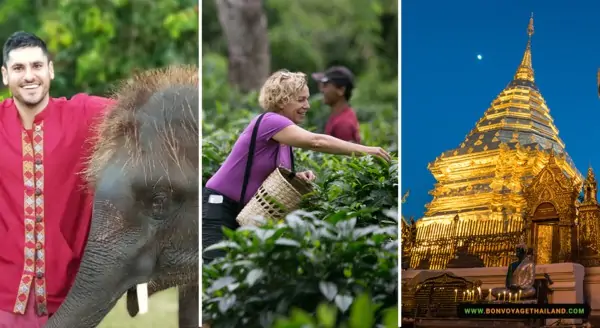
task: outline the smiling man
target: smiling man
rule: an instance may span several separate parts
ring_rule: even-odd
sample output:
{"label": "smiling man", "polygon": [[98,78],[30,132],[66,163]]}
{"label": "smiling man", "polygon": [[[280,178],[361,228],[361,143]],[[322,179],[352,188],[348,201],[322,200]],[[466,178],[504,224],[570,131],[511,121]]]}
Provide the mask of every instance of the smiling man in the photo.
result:
{"label": "smiling man", "polygon": [[81,94],[77,94],[70,99],[50,97],[49,92],[54,75],[54,68],[44,41],[32,34],[24,32],[16,32],[7,39],[3,47],[2,82],[10,90],[12,98],[0,102],[0,270],[0,327],[39,328],[56,311],[68,293],[78,269],[89,230],[93,195],[86,188],[81,172],[85,167],[85,161],[92,147],[88,140],[93,136],[94,126],[111,103],[110,99]]}
{"label": "smiling man", "polygon": [[331,114],[325,126],[325,133],[345,141],[360,143],[360,134],[359,123],[356,114],[349,104],[354,86],[354,75],[349,69],[343,66],[332,66],[324,72],[314,73],[312,75],[313,79],[317,81],[325,103],[331,108]]}

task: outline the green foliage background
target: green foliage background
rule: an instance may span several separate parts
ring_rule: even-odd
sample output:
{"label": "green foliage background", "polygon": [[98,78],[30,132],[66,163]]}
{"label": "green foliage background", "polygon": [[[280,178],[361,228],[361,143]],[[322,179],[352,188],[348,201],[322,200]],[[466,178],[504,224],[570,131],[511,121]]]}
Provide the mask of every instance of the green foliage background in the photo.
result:
{"label": "green foliage background", "polygon": [[[115,82],[128,77],[135,71],[181,63],[198,65],[199,45],[198,29],[199,25],[198,2],[193,0],[162,0],[158,1],[124,0],[91,1],[87,0],[50,0],[44,1],[12,0],[0,2],[0,40],[5,41],[12,32],[20,30],[34,33],[45,40],[54,61],[56,77],[52,83],[51,94],[55,97],[65,96],[69,97],[76,93],[83,92],[99,95],[105,95],[109,93]],[[6,89],[0,89],[0,95],[7,95]]]}
{"label": "green foliage background", "polygon": [[[397,127],[392,124],[397,124],[398,50],[398,3],[394,0],[334,0],[330,1],[310,0],[297,1],[277,0],[263,0],[267,16],[271,55],[271,67],[273,71],[283,68],[309,73],[321,71],[332,65],[344,65],[351,69],[357,77],[357,85],[353,95],[352,103],[358,110],[361,121],[370,121],[373,116],[385,117],[390,126],[376,126],[366,130],[387,132],[391,130],[397,131]],[[227,46],[218,21],[215,1],[204,1],[202,5],[202,47],[203,74],[212,76],[226,69]],[[214,107],[215,101],[230,103],[231,90],[221,87],[227,80],[225,75],[217,74],[221,77],[204,82],[203,89],[204,106]],[[323,127],[329,111],[316,108],[311,112],[315,119],[310,122],[319,128]],[[317,92],[315,83],[311,81],[310,85],[313,93]],[[397,142],[395,138],[389,142]]]}
{"label": "green foliage background", "polygon": [[[55,97],[70,97],[80,91],[96,95],[108,95],[119,80],[129,77],[135,71],[181,63],[198,65],[199,50],[199,23],[198,0],[162,0],[158,1],[124,0],[91,1],[87,0],[49,0],[43,1],[11,0],[0,2],[0,39],[3,44],[11,33],[21,30],[34,33],[45,40],[54,61],[56,77],[51,86],[51,95]],[[124,303],[120,302],[99,327],[177,327],[177,298],[173,289],[152,297],[150,301],[151,312],[133,319],[126,313]],[[0,85],[0,100],[10,96],[9,90]]]}
{"label": "green foliage background", "polygon": [[[317,174],[317,190],[303,200],[302,211],[277,222],[271,222],[259,228],[242,228],[235,231],[225,230],[226,239],[216,247],[227,250],[226,257],[203,266],[203,308],[205,319],[211,321],[214,328],[235,326],[291,328],[296,327],[347,327],[352,328],[397,327],[397,232],[398,184],[397,159],[387,164],[373,157],[352,158],[295,150],[299,169],[311,169]],[[364,144],[383,147],[397,157],[397,47],[397,1],[336,0],[325,2],[314,0],[299,1],[265,0],[268,23],[272,71],[284,68],[309,74],[340,63],[353,69],[358,81],[351,103],[356,110],[361,124],[361,134]],[[257,103],[258,93],[241,94],[227,84],[227,51],[213,0],[203,2],[203,71],[202,174],[203,184],[214,174],[231,150],[234,142],[252,118],[261,111]],[[304,128],[321,133],[329,114],[329,108],[323,104],[314,82],[310,80],[311,106]]]}

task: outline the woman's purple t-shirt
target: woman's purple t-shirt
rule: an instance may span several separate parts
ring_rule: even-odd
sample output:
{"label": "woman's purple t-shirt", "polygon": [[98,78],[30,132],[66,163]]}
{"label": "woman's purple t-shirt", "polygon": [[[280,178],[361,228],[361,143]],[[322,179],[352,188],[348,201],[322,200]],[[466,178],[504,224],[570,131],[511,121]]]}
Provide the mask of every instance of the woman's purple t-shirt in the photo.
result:
{"label": "woman's purple t-shirt", "polygon": [[[255,152],[248,184],[244,200],[244,205],[252,198],[267,177],[280,165],[291,170],[290,146],[280,144],[271,138],[283,129],[294,124],[291,120],[279,114],[273,113],[266,113],[262,119],[259,126],[256,141]],[[219,169],[206,183],[206,188],[214,190],[235,201],[239,201],[242,187],[252,133],[258,116],[248,125],[235,143],[231,152]]]}

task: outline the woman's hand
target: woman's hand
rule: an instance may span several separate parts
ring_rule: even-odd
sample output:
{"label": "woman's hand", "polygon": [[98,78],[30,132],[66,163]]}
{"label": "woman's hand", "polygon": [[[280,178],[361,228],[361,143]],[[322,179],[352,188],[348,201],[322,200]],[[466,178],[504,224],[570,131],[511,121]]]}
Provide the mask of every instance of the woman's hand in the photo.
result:
{"label": "woman's hand", "polygon": [[376,156],[381,158],[389,162],[391,161],[391,157],[388,152],[387,152],[383,149],[379,147],[367,147],[366,153],[370,155]]}
{"label": "woman's hand", "polygon": [[300,178],[310,182],[315,180],[316,178],[315,174],[312,171],[308,170],[309,171],[297,172],[296,175]]}
{"label": "woman's hand", "polygon": [[379,147],[368,147],[360,144],[349,142],[324,134],[316,134],[303,129],[295,124],[292,124],[275,134],[272,138],[279,143],[302,149],[307,149],[324,153],[348,155],[348,156],[357,155],[362,156],[366,154],[379,157],[389,162],[391,161],[391,157],[386,151]]}

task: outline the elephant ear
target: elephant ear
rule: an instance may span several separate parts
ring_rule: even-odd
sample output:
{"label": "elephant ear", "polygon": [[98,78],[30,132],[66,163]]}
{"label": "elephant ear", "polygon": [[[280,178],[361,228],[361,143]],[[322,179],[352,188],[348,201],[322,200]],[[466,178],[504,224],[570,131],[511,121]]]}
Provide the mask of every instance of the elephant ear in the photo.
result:
{"label": "elephant ear", "polygon": [[137,293],[136,287],[135,286],[127,290],[127,310],[128,312],[131,317],[135,317],[139,312],[139,307]]}

